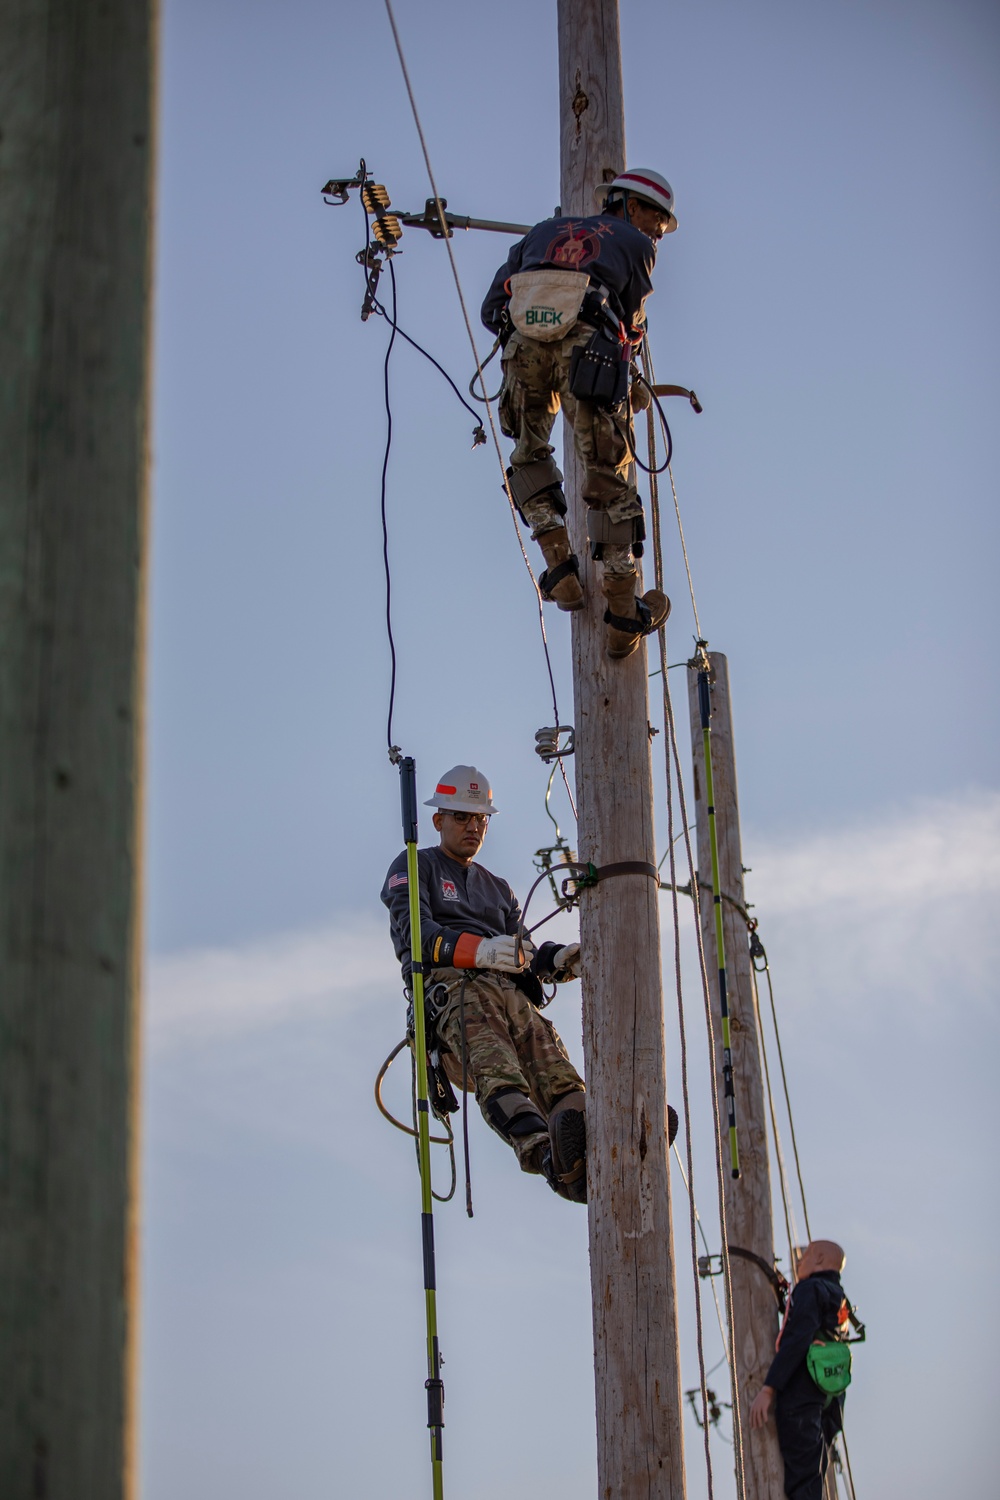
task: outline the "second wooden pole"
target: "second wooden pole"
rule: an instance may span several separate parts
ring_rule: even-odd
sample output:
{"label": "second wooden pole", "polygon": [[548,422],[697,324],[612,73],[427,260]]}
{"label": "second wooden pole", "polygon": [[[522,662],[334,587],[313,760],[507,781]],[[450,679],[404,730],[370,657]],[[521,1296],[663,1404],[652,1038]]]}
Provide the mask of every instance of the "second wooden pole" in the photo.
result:
{"label": "second wooden pole", "polygon": [[[741,1174],[737,1181],[730,1176],[728,1149],[724,1152],[725,1197],[729,1245],[752,1252],[773,1265],[773,1224],[764,1096],[759,1041],[754,1008],[746,921],[739,910],[745,906],[734,745],[727,659],[722,653],[712,652],[710,681],[712,761],[734,1079]],[[731,1256],[736,1379],[740,1401],[747,1500],[784,1500],[783,1467],[773,1422],[756,1432],[749,1428],[749,1405],[762,1385],[773,1354],[779,1324],[775,1294],[762,1269],[748,1259]],[[716,1013],[716,1063],[722,1109],[722,1060],[716,983],[718,971],[702,730],[696,668],[689,667],[688,674],[697,830],[701,927]],[[724,1112],[721,1122],[725,1143],[726,1123]]]}

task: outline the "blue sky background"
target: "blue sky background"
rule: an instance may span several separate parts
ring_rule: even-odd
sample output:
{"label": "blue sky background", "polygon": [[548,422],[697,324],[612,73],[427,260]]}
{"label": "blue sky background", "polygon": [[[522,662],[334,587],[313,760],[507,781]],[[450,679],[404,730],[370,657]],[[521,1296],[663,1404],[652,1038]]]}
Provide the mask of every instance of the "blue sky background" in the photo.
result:
{"label": "blue sky background", "polygon": [[[848,1286],[870,1326],[848,1408],[859,1492],[991,1494],[995,1289],[981,1271],[997,1232],[992,1114],[1000,832],[995,651],[999,16],[988,3],[622,3],[622,25],[629,161],[664,170],[675,188],[680,230],[662,245],[649,314],[657,375],[698,389],[705,415],[674,410],[675,470],[704,632],[731,661],[747,881],[774,970],[814,1222],[849,1247]],[[164,0],[157,298],[143,1401],[146,1497],[419,1496],[426,1485],[416,1174],[406,1141],[383,1125],[370,1101],[373,1073],[402,1030],[402,1007],[376,891],[399,844],[398,783],[383,754],[387,675],[377,508],[385,325],[359,322],[361,209],[323,207],[318,188],[365,157],[400,209],[420,208],[429,190],[382,7]],[[427,787],[456,759],[484,767],[502,808],[482,857],[523,891],[548,828],[532,734],[551,717],[532,597],[489,449],[471,450],[471,421],[430,366],[398,345],[391,372],[395,429],[389,496],[400,671],[396,732]],[[449,1492],[474,1500],[522,1492],[569,1500],[595,1487],[585,1216],[525,1178],[478,1118],[472,1120],[476,1219],[451,1204],[439,1217]],[[398,1],[397,13],[441,191],[457,212],[533,223],[558,201],[555,7]],[[472,364],[442,245],[411,229],[397,263],[400,321],[466,386]],[[453,242],[466,294],[475,307],[509,241],[468,233]],[[696,1050],[696,1192],[710,1238],[713,1188],[704,1057]],[[675,535],[667,520],[671,661],[688,655],[693,627]],[[696,1382],[680,1180],[674,1179],[685,1384]],[[571,702],[566,620],[548,620],[565,715]],[[579,1056],[579,987],[569,986],[551,1014]],[[913,1379],[931,1336],[935,1420]],[[690,1495],[705,1492],[694,1426],[687,1433]],[[675,1093],[676,1011],[667,991],[668,1064]],[[834,1085],[844,1097],[832,1125],[820,1102]],[[731,1449],[714,1445],[724,1495]]]}

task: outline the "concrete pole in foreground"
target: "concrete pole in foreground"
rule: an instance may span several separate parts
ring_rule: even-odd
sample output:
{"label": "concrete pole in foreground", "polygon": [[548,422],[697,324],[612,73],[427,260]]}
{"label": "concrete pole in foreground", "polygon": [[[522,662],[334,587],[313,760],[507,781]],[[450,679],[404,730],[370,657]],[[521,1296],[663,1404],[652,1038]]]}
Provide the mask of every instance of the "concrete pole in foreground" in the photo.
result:
{"label": "concrete pole in foreground", "polygon": [[123,1500],[134,1493],[134,1370],[136,1339],[137,1012],[140,939],[141,777],[147,506],[147,417],[155,14],[148,0],[9,0],[0,10],[0,733],[0,1492],[11,1500]]}
{"label": "concrete pole in foreground", "polygon": [[[741,1175],[736,1181],[730,1176],[726,1115],[721,1120],[724,1141],[725,1195],[729,1245],[753,1252],[772,1266],[774,1247],[765,1106],[746,923],[737,908],[745,908],[733,730],[727,658],[711,651],[711,743],[723,921]],[[784,1470],[773,1421],[755,1432],[749,1425],[749,1407],[762,1385],[773,1355],[779,1323],[776,1297],[763,1271],[751,1261],[731,1255],[736,1373],[739,1387],[747,1500],[784,1500]],[[717,984],[718,969],[703,744],[696,669],[688,667],[688,681],[697,828],[701,925],[716,1017],[716,1066],[722,1107],[722,1063]]]}
{"label": "concrete pole in foreground", "polygon": [[[585,1059],[588,1105],[590,1246],[595,1346],[599,1500],[681,1500],[685,1492],[667,1137],[658,886],[648,877],[627,874],[584,892],[581,901]],[[565,467],[570,529],[581,563],[588,607],[572,615],[579,857],[598,866],[619,861],[656,861],[653,826],[646,646],[626,661],[612,662],[605,653],[604,604],[597,565],[588,558],[586,514],[571,434],[567,433]],[[562,211],[583,216],[598,211],[594,189],[624,168],[624,124],[617,0],[558,0]]]}

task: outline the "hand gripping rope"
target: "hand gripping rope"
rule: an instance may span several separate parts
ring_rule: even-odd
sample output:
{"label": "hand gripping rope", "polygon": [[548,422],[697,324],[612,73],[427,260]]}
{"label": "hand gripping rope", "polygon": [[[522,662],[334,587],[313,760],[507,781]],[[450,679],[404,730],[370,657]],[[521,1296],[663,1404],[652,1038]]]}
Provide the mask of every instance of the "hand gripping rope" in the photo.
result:
{"label": "hand gripping rope", "polygon": [[[727,993],[727,980],[717,831],[714,798],[711,735],[711,704],[709,672],[703,669],[698,672],[698,696],[704,752],[707,809],[710,839],[713,899],[718,963],[718,975],[723,1057],[723,1087],[729,1133],[731,1170],[732,1177],[737,1180],[741,1174],[740,1168],[731,1045],[730,1020]],[[701,660],[705,662],[704,642],[699,642]]]}
{"label": "hand gripping rope", "polygon": [[421,1185],[421,1217],[428,1370],[426,1387],[434,1500],[443,1500],[443,1457],[442,1444],[444,1396],[436,1317],[436,1282],[430,1152],[429,1110],[418,861],[417,854],[418,825],[415,762],[413,757],[407,756],[400,759],[402,821],[407,860],[416,1073],[418,1151]]}

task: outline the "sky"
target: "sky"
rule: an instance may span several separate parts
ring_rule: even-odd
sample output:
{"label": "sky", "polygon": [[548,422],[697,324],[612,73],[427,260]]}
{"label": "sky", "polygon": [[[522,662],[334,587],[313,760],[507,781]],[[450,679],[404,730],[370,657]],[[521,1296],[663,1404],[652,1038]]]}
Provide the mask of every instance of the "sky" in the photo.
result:
{"label": "sky", "polygon": [[[677,486],[702,629],[731,674],[747,890],[769,955],[814,1230],[846,1244],[846,1285],[869,1329],[848,1404],[851,1459],[860,1493],[991,1495],[996,1290],[981,1270],[998,1228],[993,1138],[1000,808],[997,756],[994,417],[1000,395],[996,282],[999,16],[989,3],[650,3],[622,0],[628,161],[665,172],[675,189],[679,230],[662,244],[648,313],[657,378],[695,387],[705,413],[671,407]],[[374,1072],[403,1032],[403,1002],[377,890],[400,842],[397,776],[384,756],[388,677],[379,514],[385,324],[360,321],[362,210],[324,206],[319,188],[365,160],[399,209],[420,209],[430,190],[383,9],[289,0],[163,0],[157,246],[143,1237],[142,1467],[145,1500],[355,1495],[377,1500],[428,1494],[417,1180],[411,1146],[374,1111]],[[417,761],[422,797],[456,760],[484,768],[499,806],[482,860],[525,892],[550,829],[533,732],[552,719],[536,613],[491,450],[471,447],[472,420],[430,364],[398,344],[391,361],[390,552],[399,665],[393,736]],[[590,1299],[584,1214],[520,1173],[479,1117],[471,1119],[474,1219],[455,1201],[438,1212],[440,1313],[447,1393],[446,1488],[470,1500],[524,1493],[573,1500],[596,1487]],[[530,224],[552,212],[559,198],[555,6],[396,0],[396,13],[440,189],[455,212]],[[442,244],[408,229],[396,264],[400,321],[466,389],[473,365]],[[683,912],[697,1201],[713,1249],[711,1123],[688,912]],[[671,515],[665,516],[670,661],[690,655],[694,619]],[[684,1387],[697,1383],[683,1183],[672,1173]],[[511,240],[472,232],[453,241],[466,298],[474,310]],[[580,1063],[580,986],[569,985],[549,1013]],[[571,712],[567,621],[547,619],[563,717]],[[712,1440],[718,1495],[732,1494],[728,1417]],[[688,1495],[706,1493],[698,1430],[686,1416]],[[677,1099],[677,1009],[665,986],[668,1084]],[[655,745],[660,840],[664,838],[662,735]],[[396,1067],[386,1091],[405,1114],[408,1082]],[[573,842],[571,809],[557,790],[553,810]],[[709,1302],[708,1359],[723,1354]]]}

